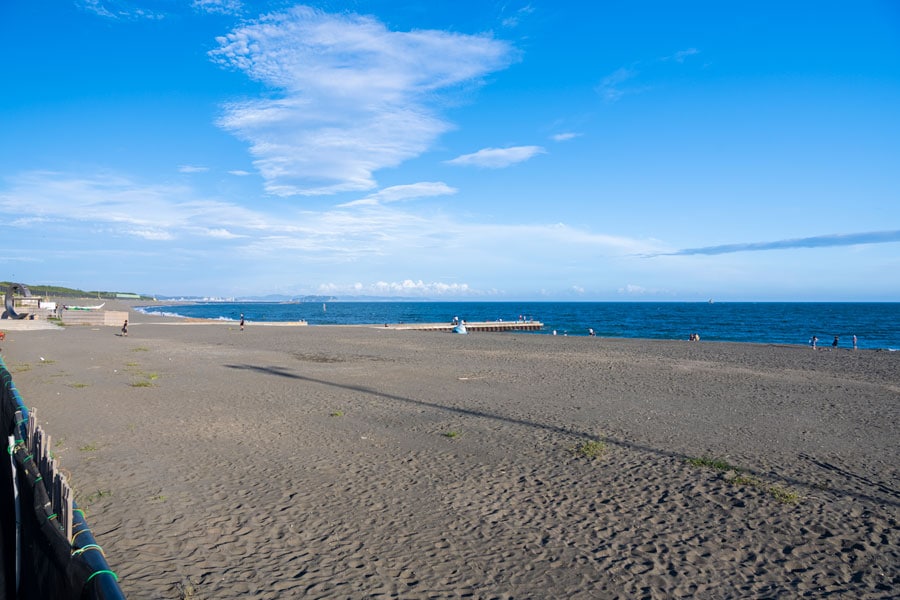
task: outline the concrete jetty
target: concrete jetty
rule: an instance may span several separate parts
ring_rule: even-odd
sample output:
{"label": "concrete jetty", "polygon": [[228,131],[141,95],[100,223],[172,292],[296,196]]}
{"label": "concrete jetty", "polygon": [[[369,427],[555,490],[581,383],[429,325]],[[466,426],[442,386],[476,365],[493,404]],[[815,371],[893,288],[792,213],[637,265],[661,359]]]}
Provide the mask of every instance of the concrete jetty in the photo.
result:
{"label": "concrete jetty", "polygon": [[[516,331],[536,331],[543,328],[543,323],[538,321],[529,320],[527,321],[486,321],[466,322],[465,327],[468,332],[493,332]],[[449,323],[387,323],[383,326],[390,329],[403,330],[438,331],[451,332],[456,325]]]}

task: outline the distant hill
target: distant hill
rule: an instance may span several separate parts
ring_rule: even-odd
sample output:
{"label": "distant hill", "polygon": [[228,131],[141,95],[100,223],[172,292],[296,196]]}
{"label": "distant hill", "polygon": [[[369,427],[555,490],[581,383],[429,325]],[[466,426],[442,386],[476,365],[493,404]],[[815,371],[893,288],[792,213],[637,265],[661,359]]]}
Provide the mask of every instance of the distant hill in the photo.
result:
{"label": "distant hill", "polygon": [[[98,291],[89,291],[65,287],[15,282],[26,286],[33,296],[54,297],[91,298],[110,299],[114,299],[121,294],[126,294],[138,297],[143,300],[153,300],[152,296],[130,293],[132,292]],[[4,295],[8,288],[13,282],[5,282],[0,282],[0,289]]]}

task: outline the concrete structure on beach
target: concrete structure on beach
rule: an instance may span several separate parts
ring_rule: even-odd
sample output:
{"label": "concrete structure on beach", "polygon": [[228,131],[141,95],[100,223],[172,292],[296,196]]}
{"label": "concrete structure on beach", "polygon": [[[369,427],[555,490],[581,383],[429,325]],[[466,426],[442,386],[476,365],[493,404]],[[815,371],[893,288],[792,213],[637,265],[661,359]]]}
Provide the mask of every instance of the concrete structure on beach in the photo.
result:
{"label": "concrete structure on beach", "polygon": [[[530,321],[494,321],[466,322],[465,327],[468,331],[487,332],[520,331],[537,331],[543,328],[543,322],[528,320]],[[385,324],[386,328],[402,330],[438,331],[451,332],[456,326],[455,324],[439,323],[399,323],[397,324]]]}

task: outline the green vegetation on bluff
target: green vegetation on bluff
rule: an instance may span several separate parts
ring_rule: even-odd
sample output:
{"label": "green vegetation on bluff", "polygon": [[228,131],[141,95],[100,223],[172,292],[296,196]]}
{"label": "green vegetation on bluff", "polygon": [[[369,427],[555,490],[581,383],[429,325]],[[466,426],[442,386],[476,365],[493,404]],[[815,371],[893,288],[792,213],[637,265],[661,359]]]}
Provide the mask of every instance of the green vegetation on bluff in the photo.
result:
{"label": "green vegetation on bluff", "polygon": [[[42,285],[35,285],[22,283],[28,288],[32,295],[46,297],[64,297],[83,298],[90,297],[115,299],[118,294],[123,294],[128,292],[102,291],[88,291],[58,286]],[[14,282],[2,281],[0,284],[0,290],[4,291]],[[140,299],[145,300],[152,300],[152,297],[140,295]],[[137,293],[132,295],[139,296]]]}

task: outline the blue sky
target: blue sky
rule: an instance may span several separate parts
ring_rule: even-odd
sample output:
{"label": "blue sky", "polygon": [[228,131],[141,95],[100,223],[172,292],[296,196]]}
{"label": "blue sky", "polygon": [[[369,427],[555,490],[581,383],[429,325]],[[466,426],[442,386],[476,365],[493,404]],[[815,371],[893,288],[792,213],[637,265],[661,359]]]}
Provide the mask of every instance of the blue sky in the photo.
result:
{"label": "blue sky", "polygon": [[0,280],[168,295],[240,296],[270,294],[378,295],[477,300],[900,300],[900,4],[893,2],[641,2],[374,0],[308,2],[221,0],[60,0],[50,3],[10,0],[0,4],[0,267]]}

